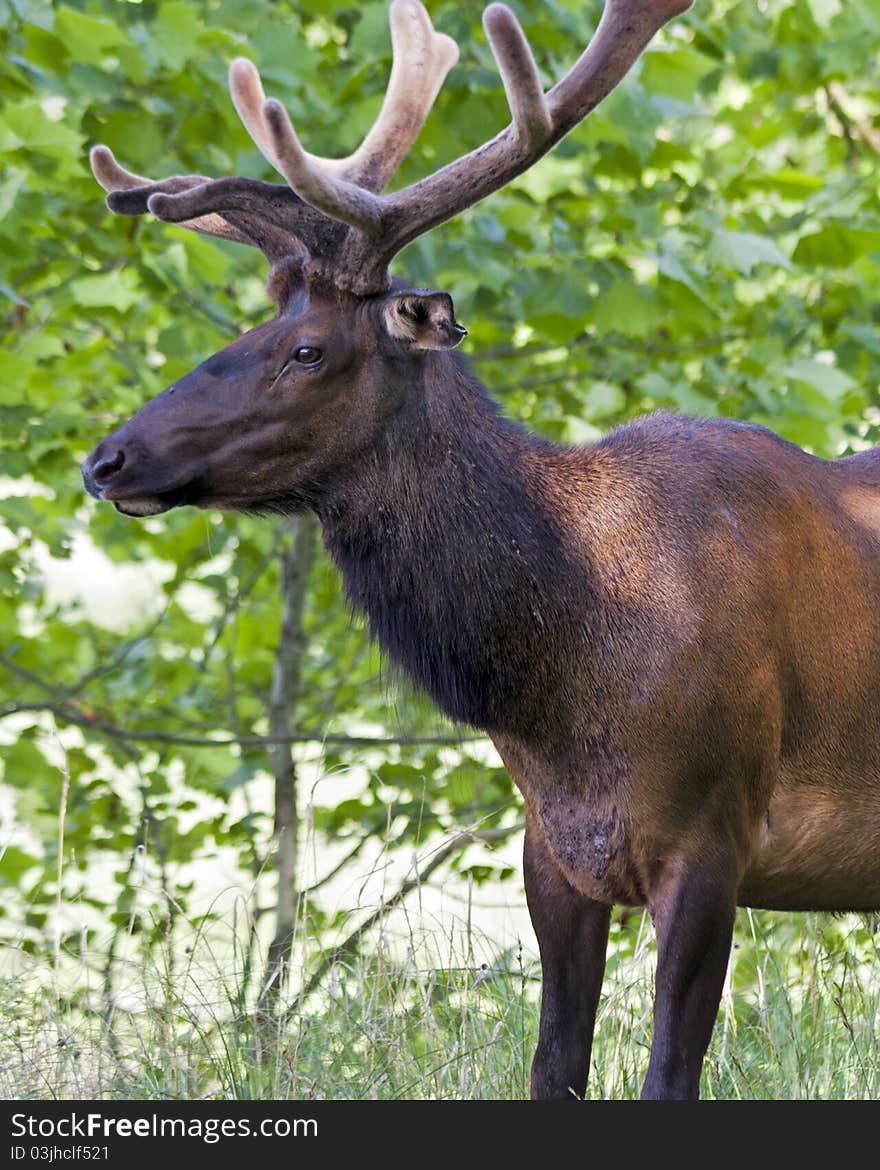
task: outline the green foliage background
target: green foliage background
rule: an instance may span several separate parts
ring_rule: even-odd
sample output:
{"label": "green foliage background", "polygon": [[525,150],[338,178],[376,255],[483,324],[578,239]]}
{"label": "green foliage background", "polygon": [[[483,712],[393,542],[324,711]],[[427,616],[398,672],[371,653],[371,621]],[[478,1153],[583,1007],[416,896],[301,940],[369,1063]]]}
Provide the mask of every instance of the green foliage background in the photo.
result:
{"label": "green foliage background", "polygon": [[[271,809],[257,800],[279,623],[279,557],[291,538],[286,525],[187,510],[138,524],[84,498],[77,465],[94,443],[147,398],[268,313],[262,256],[158,223],[111,216],[86,165],[88,146],[105,141],[126,166],[154,177],[189,171],[273,178],[236,118],[224,84],[228,60],[244,52],[257,60],[268,90],[285,102],[309,149],[330,156],[352,150],[379,110],[390,61],[386,0],[362,4],[323,0],[167,0],[163,2],[0,0],[0,460],[0,740],[4,756],[0,917],[24,950],[45,951],[52,911],[61,896],[95,910],[90,939],[131,918],[133,847],[146,845],[147,865],[185,911],[191,895],[174,868],[230,846],[247,872],[271,872]],[[476,368],[510,414],[553,438],[585,442],[624,419],[657,408],[755,420],[827,457],[877,441],[880,366],[880,207],[878,203],[880,6],[868,0],[698,0],[693,10],[662,33],[624,84],[546,159],[506,190],[410,247],[397,264],[412,280],[452,292]],[[503,829],[518,820],[517,802],[503,770],[484,763],[485,745],[429,742],[456,736],[416,695],[390,695],[378,656],[347,611],[332,566],[318,558],[303,615],[307,641],[294,726],[306,741],[294,753],[329,775],[353,762],[368,766],[360,793],[338,802],[329,782],[307,804],[317,839],[358,845],[375,833],[409,849],[461,824]],[[507,121],[503,94],[480,25],[481,4],[439,1],[428,5],[435,25],[458,40],[463,53],[397,182],[410,182],[496,133]],[[88,539],[112,558],[154,573],[156,608],[113,630],[80,600],[57,599],[46,570]],[[599,3],[514,2],[548,85],[569,66],[598,19]],[[455,852],[448,861],[478,880],[510,875],[487,855],[477,863]],[[338,922],[317,896],[308,907],[315,935]],[[112,893],[90,878],[96,862],[113,869]],[[140,924],[157,939],[170,929],[166,916]],[[58,808],[67,803],[60,868]]]}

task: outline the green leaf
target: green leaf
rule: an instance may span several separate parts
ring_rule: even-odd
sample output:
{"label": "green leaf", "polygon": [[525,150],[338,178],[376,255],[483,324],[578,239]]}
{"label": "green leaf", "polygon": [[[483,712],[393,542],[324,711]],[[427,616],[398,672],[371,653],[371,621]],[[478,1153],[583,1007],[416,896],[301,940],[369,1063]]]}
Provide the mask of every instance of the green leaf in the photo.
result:
{"label": "green leaf", "polygon": [[859,257],[880,248],[880,231],[860,229],[848,226],[838,221],[832,221],[818,231],[801,237],[794,250],[793,258],[796,263],[803,265],[845,268]]}
{"label": "green leaf", "polygon": [[15,404],[23,401],[25,397],[25,388],[32,372],[32,363],[24,356],[13,351],[0,351],[0,404]]}
{"label": "green leaf", "polygon": [[831,365],[811,359],[803,358],[785,367],[784,374],[788,377],[808,385],[818,391],[826,398],[833,401],[838,400],[855,385],[853,381],[847,374]]}
{"label": "green leaf", "polygon": [[823,176],[789,168],[782,168],[769,173],[749,175],[746,180],[750,188],[757,191],[775,192],[786,198],[794,200],[803,199],[821,190],[825,184]]}
{"label": "green leaf", "polygon": [[6,175],[0,182],[0,220],[4,219],[13,208],[19,192],[25,184],[28,172],[22,168],[10,167],[7,171]]}
{"label": "green leaf", "polygon": [[598,427],[593,425],[582,418],[575,416],[566,416],[563,437],[566,442],[577,444],[592,444],[602,437],[603,431]]}
{"label": "green leaf", "polygon": [[32,152],[67,160],[80,154],[84,140],[83,136],[56,118],[49,115],[41,103],[35,100],[26,100],[15,104],[7,104],[0,118],[0,153],[10,153],[25,149]]}
{"label": "green leaf", "polygon": [[69,50],[62,40],[51,32],[35,24],[25,24],[22,31],[24,36],[25,54],[28,61],[51,71],[64,69],[69,59]]}
{"label": "green leaf", "polygon": [[588,387],[586,401],[588,411],[592,418],[605,418],[619,413],[625,408],[627,399],[625,394],[621,387],[612,383],[604,381],[592,381]]}
{"label": "green leaf", "polygon": [[14,845],[8,845],[0,848],[0,883],[15,886],[19,884],[23,876],[31,869],[42,866],[42,860],[26,852]]}
{"label": "green leaf", "polygon": [[640,77],[647,92],[667,95],[684,102],[692,100],[701,79],[716,68],[717,64],[690,46],[684,46],[668,49],[654,48],[644,54]]}
{"label": "green leaf", "polygon": [[594,315],[595,328],[600,335],[618,333],[633,337],[647,337],[656,327],[656,297],[650,289],[617,278],[597,299]]}
{"label": "green leaf", "polygon": [[698,282],[692,273],[687,270],[677,255],[672,252],[664,251],[657,257],[658,269],[665,276],[685,286],[704,303],[708,304],[706,292],[702,282]]}
{"label": "green leaf", "polygon": [[350,52],[355,60],[373,59],[390,51],[390,41],[388,11],[388,5],[382,0],[375,0],[371,3],[365,3],[358,6],[359,18],[350,41]]}
{"label": "green leaf", "polygon": [[790,268],[791,264],[772,239],[752,233],[727,231],[719,229],[713,234],[709,255],[725,266],[733,268],[749,277],[758,264],[769,264],[777,267]]}
{"label": "green leaf", "polygon": [[101,65],[107,52],[127,42],[128,38],[118,25],[110,20],[80,12],[63,5],[56,10],[55,31],[69,53],[75,60],[86,64]]}
{"label": "green leaf", "polygon": [[524,190],[538,204],[544,203],[557,196],[564,194],[586,194],[583,164],[580,160],[568,159],[549,155],[511,183],[511,189]]}
{"label": "green leaf", "polygon": [[122,312],[129,310],[142,299],[143,294],[137,273],[130,269],[116,269],[108,273],[92,275],[73,281],[71,285],[71,292],[75,300],[80,306],[89,308],[102,307],[110,307]]}
{"label": "green leaf", "polygon": [[162,65],[170,70],[178,71],[200,52],[199,41],[204,27],[197,12],[192,5],[179,0],[171,0],[161,5],[152,33],[152,39]]}

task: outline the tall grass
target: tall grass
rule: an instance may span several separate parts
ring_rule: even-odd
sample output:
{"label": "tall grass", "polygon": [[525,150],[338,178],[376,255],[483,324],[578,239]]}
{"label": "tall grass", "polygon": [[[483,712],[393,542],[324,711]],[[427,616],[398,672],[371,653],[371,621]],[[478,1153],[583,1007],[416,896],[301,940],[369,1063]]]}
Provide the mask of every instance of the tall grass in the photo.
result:
{"label": "tall grass", "polygon": [[[0,1095],[9,1098],[174,1098],[178,1099],[329,1098],[521,1098],[527,1095],[529,1063],[536,1039],[540,973],[535,956],[519,947],[502,951],[458,921],[442,929],[409,914],[405,934],[394,936],[389,925],[373,933],[361,957],[335,964],[322,985],[297,1012],[282,999],[261,1011],[255,1003],[244,950],[199,932],[174,954],[170,942],[144,943],[121,959],[111,1009],[95,972],[100,954],[67,955],[61,969],[49,958],[18,961],[16,974],[0,986]],[[718,1098],[875,1098],[880,1096],[880,950],[871,925],[857,918],[740,913],[728,977],[703,1079],[703,1096]],[[650,1040],[654,946],[647,918],[637,915],[614,925],[597,1027],[588,1097],[636,1097],[646,1065]]]}

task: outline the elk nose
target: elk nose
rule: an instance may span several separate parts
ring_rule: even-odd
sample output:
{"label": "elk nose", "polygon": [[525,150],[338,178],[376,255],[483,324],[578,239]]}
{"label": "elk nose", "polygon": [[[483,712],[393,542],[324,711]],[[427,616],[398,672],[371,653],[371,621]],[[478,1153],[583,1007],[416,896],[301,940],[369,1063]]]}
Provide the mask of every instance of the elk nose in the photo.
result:
{"label": "elk nose", "polygon": [[90,470],[93,481],[100,487],[105,487],[124,465],[125,457],[123,450],[118,450],[111,458],[101,458]]}
{"label": "elk nose", "polygon": [[97,498],[101,498],[104,491],[123,466],[125,462],[125,454],[120,448],[111,457],[105,456],[100,446],[82,465],[81,469],[84,485],[89,494]]}

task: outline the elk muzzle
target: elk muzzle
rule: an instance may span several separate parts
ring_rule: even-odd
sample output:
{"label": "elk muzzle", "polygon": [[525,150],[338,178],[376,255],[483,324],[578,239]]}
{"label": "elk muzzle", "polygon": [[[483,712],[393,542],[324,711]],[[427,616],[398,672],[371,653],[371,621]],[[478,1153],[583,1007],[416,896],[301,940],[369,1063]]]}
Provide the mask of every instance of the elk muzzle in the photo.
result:
{"label": "elk muzzle", "polygon": [[192,493],[194,478],[191,470],[173,470],[162,460],[150,454],[142,442],[125,437],[126,425],[100,443],[81,465],[83,483],[88,493],[97,499],[110,502],[123,514],[139,517],[157,515],[186,502]]}

